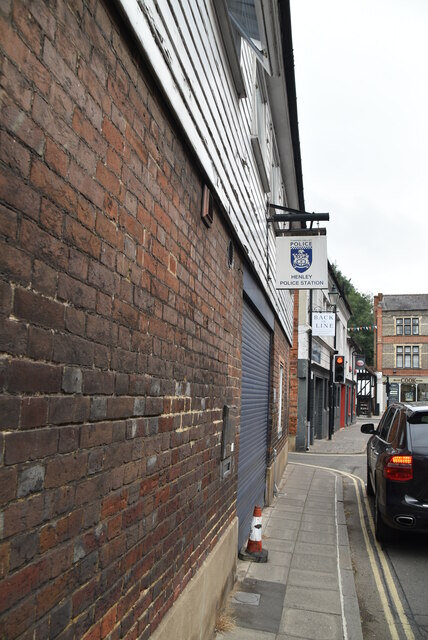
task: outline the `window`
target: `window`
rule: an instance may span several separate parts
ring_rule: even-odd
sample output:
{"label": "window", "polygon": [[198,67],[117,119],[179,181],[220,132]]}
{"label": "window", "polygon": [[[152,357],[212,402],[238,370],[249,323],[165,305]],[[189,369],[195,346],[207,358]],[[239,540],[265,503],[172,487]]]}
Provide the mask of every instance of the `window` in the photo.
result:
{"label": "window", "polygon": [[403,335],[407,336],[414,335],[419,335],[419,317],[405,317],[403,318],[396,318],[396,335]]}
{"label": "window", "polygon": [[402,410],[398,410],[396,413],[387,437],[387,441],[392,444],[393,447],[397,448],[400,446],[403,435],[403,430],[405,425],[406,419],[405,412]]}
{"label": "window", "polygon": [[379,438],[385,441],[387,440],[387,436],[392,422],[396,412],[396,409],[392,406],[384,415],[381,421],[380,421],[377,434]]}
{"label": "window", "polygon": [[255,53],[256,57],[266,70],[271,74],[271,65],[268,53],[267,40],[264,26],[269,19],[269,15],[266,15],[263,9],[263,0],[214,0],[213,5],[216,12],[220,30],[230,67],[232,76],[239,98],[246,97],[245,85],[240,65],[241,51],[241,40],[244,39]]}
{"label": "window", "polygon": [[253,115],[251,137],[251,142],[253,149],[263,188],[266,193],[270,192],[271,188],[270,183],[270,172],[272,161],[272,138],[273,134],[264,73],[260,65],[256,64],[254,95],[253,106]]}
{"label": "window", "polygon": [[420,350],[419,346],[413,345],[400,346],[396,345],[396,368],[420,368]]}
{"label": "window", "polygon": [[235,30],[246,40],[256,54],[257,60],[270,72],[269,61],[267,55],[266,37],[263,25],[264,21],[261,4],[260,0],[226,0],[227,9],[230,21]]}

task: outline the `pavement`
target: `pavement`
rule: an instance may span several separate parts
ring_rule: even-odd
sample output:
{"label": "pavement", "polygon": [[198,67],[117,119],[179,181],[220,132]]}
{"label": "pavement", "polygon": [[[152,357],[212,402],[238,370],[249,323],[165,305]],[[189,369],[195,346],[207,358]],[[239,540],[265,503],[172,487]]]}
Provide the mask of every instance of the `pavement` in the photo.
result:
{"label": "pavement", "polygon": [[[262,509],[262,545],[268,552],[268,563],[258,563],[238,560],[235,588],[229,598],[227,609],[233,629],[216,633],[216,640],[295,640],[299,638],[307,640],[362,640],[360,613],[355,586],[343,500],[342,476],[323,469],[296,464],[297,455],[293,461],[289,460],[272,506]],[[315,440],[309,451],[297,458],[299,462],[310,462],[311,454],[362,454],[369,436],[360,433],[360,426],[365,422],[377,422],[379,418],[359,419],[355,424],[336,432],[330,440]]]}

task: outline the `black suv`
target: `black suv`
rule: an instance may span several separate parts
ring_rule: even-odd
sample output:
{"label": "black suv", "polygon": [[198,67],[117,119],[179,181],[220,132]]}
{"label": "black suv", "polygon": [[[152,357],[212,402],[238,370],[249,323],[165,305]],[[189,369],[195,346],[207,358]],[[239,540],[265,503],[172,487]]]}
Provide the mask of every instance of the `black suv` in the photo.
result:
{"label": "black suv", "polygon": [[367,444],[367,495],[375,495],[375,530],[378,541],[389,541],[393,529],[421,532],[428,532],[428,402],[420,403],[395,403],[388,407],[380,421],[377,430],[372,423],[362,425],[361,432],[372,435]]}

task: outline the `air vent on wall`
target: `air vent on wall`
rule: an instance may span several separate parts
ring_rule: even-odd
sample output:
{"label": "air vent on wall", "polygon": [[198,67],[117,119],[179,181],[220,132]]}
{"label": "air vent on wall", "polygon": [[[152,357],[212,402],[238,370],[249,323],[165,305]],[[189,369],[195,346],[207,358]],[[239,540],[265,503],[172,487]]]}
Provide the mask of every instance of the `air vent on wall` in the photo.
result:
{"label": "air vent on wall", "polygon": [[213,199],[209,189],[206,184],[203,189],[202,200],[201,218],[208,228],[211,226],[213,221]]}

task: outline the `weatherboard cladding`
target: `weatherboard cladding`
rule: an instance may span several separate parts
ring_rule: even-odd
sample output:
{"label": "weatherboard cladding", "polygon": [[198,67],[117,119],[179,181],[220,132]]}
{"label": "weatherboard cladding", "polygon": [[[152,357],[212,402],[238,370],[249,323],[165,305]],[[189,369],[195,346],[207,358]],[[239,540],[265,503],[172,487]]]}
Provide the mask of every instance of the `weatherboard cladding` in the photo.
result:
{"label": "weatherboard cladding", "polygon": [[239,101],[231,79],[226,55],[218,28],[212,1],[178,0],[174,3],[130,0],[117,0],[124,11],[144,53],[159,83],[225,210],[235,231],[277,314],[290,342],[292,338],[292,294],[287,291],[277,291],[274,286],[275,240],[272,229],[269,236],[269,257],[272,280],[267,280],[266,221],[266,201],[251,146],[251,135],[255,73],[254,53],[242,40],[241,66],[248,97]]}

